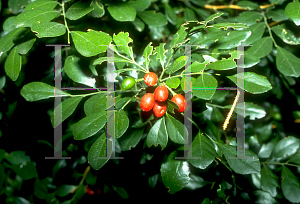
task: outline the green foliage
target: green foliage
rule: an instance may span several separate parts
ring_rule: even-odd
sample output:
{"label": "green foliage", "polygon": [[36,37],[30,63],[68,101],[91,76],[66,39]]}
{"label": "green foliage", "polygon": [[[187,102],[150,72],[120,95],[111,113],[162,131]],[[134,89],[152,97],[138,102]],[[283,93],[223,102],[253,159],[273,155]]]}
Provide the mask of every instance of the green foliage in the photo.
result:
{"label": "green foliage", "polygon": [[[297,127],[291,130],[286,128],[299,125],[299,115],[300,98],[298,88],[300,72],[298,25],[300,25],[299,1],[270,0],[265,2],[239,1],[195,1],[142,0],[98,1],[9,0],[5,5],[0,0],[0,8],[3,18],[0,36],[0,63],[3,68],[0,74],[0,141],[0,193],[0,203],[66,203],[89,202],[89,198],[112,198],[129,199],[141,196],[175,194],[171,196],[183,195],[189,191],[203,203],[234,203],[238,200],[254,203],[300,203],[300,186],[299,179],[300,141]],[[144,74],[152,71],[158,76],[157,85],[166,85],[169,91],[166,114],[159,118],[155,117],[153,111],[145,112],[140,109],[140,101],[145,93],[153,93],[156,86],[150,88],[143,82]],[[244,81],[244,86],[239,88],[245,91],[233,111],[245,118],[244,130],[235,125],[235,114],[230,118],[227,130],[223,130],[222,125],[237,93],[227,88],[237,86],[237,79]],[[52,163],[51,168],[45,167],[34,153],[31,143],[23,145],[23,138],[31,142],[37,140],[38,148],[56,154],[61,153],[60,157],[73,157],[69,161],[63,158]],[[42,132],[14,134],[17,129],[26,130],[16,118],[22,118],[22,122],[31,127],[31,131],[38,132],[31,126],[40,120],[29,118],[36,113],[50,117]],[[191,104],[184,113],[178,113],[179,107],[171,99],[174,94],[180,94],[190,99]],[[51,63],[38,59],[43,55],[52,60],[58,54],[62,55],[61,83],[54,79],[54,72],[58,70],[58,62]],[[245,133],[244,158],[237,157],[236,131]],[[56,139],[53,146],[48,132],[54,133],[45,129],[51,122],[52,128],[62,127],[62,138]],[[45,44],[70,45],[62,48],[61,54],[45,48]],[[114,83],[114,98],[108,98],[108,82]],[[54,97],[63,97],[61,104],[50,109]],[[114,74],[108,77],[107,62],[115,65]],[[192,92],[186,94],[186,77],[190,77]],[[87,86],[94,88],[87,90],[71,90],[67,87]],[[22,152],[5,140],[12,139],[12,144],[22,143]],[[22,192],[27,186],[31,182],[31,195]],[[88,186],[98,195],[86,195]],[[108,45],[114,52],[114,56],[108,56]],[[125,88],[124,84],[129,78],[132,82]],[[237,74],[237,69],[244,69],[244,73]],[[62,83],[58,89],[53,86]],[[191,73],[187,73],[186,68],[190,68]],[[244,64],[237,64],[240,59]],[[108,104],[113,99],[114,103]]]}

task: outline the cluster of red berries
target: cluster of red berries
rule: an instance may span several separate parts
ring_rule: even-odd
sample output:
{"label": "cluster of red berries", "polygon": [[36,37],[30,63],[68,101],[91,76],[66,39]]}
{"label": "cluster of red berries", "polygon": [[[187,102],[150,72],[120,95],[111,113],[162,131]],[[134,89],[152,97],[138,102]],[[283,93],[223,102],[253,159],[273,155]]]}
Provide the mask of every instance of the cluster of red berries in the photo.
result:
{"label": "cluster of red berries", "polygon": [[[150,111],[153,107],[153,111],[156,116],[156,117],[160,117],[164,115],[166,111],[167,107],[165,100],[166,101],[168,97],[168,89],[164,86],[159,86],[155,89],[154,94],[150,93],[147,93],[142,97],[140,105],[141,105],[141,109],[144,111]],[[177,104],[179,108],[179,112],[183,112],[186,109],[187,103],[184,96],[183,96],[179,94],[175,94],[171,100]],[[144,81],[146,85],[151,86],[155,85],[157,81],[157,75],[152,72],[148,72],[144,77]]]}

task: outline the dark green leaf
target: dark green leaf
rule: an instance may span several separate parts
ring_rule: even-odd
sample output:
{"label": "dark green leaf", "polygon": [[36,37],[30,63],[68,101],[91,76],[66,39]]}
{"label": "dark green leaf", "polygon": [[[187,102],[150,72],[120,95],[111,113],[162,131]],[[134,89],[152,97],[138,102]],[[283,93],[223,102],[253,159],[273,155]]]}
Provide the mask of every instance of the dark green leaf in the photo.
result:
{"label": "dark green leaf", "polygon": [[185,66],[187,62],[187,58],[189,58],[185,56],[181,56],[175,60],[172,65],[171,68],[169,68],[166,72],[167,74],[171,74],[179,70]]}
{"label": "dark green leaf", "polygon": [[239,6],[247,10],[254,10],[259,8],[259,5],[257,3],[249,1],[238,1],[237,6]]}
{"label": "dark green leaf", "polygon": [[206,100],[210,100],[214,94],[218,86],[218,82],[217,81],[213,76],[205,74],[203,74],[198,77],[195,83],[193,83],[193,94],[197,97]]}
{"label": "dark green leaf", "polygon": [[209,183],[210,182],[205,181],[202,177],[191,174],[190,176],[190,180],[188,184],[184,187],[187,189],[191,190],[195,190],[203,187]]}
{"label": "dark green leaf", "polygon": [[95,0],[94,2],[93,0],[94,9],[91,13],[92,16],[96,18],[102,18],[100,17],[104,16],[105,12],[104,6],[99,0]]}
{"label": "dark green leaf", "polygon": [[[258,151],[258,156],[261,158],[269,158],[277,142],[277,139],[272,139],[269,143],[265,144],[263,144],[259,152]],[[260,138],[259,139],[260,141]]]}
{"label": "dark green leaf", "polygon": [[299,9],[300,11],[300,5],[299,1],[295,1],[290,3],[285,7],[285,13],[287,17],[289,17],[298,27],[300,24],[300,14]]}
{"label": "dark green leaf", "polygon": [[237,17],[237,22],[242,23],[246,23],[247,26],[250,26],[260,21],[261,21],[262,17],[262,16],[259,12],[253,11],[246,11],[242,13]]}
{"label": "dark green leaf", "polygon": [[189,166],[187,161],[183,161],[174,158],[177,156],[177,151],[173,151],[166,159],[162,164],[160,169],[162,180],[165,186],[170,190],[167,191],[171,194],[173,194],[182,189],[188,184],[190,180],[189,176],[190,172]]}
{"label": "dark green leaf", "polygon": [[34,24],[33,24],[31,28],[31,31],[36,33],[36,36],[40,38],[47,37],[55,37],[60,36],[66,33],[66,29],[65,25],[59,23],[53,22],[39,22]]}
{"label": "dark green leaf", "polygon": [[253,46],[249,47],[245,53],[245,56],[247,56],[247,53],[252,54],[260,58],[267,56],[272,50],[273,46],[273,43],[271,38],[269,37],[265,37],[253,43]]}
{"label": "dark green leaf", "polygon": [[169,78],[171,79],[167,79],[166,82],[166,83],[168,87],[176,89],[180,84],[180,79],[178,78]]}
{"label": "dark green leaf", "polygon": [[105,110],[106,110],[107,106],[107,97],[106,99],[107,93],[100,93],[94,96],[93,96],[86,101],[84,105],[84,111],[87,117],[88,116],[92,114],[92,113],[101,112]]}
{"label": "dark green leaf", "polygon": [[90,2],[79,2],[72,4],[70,8],[68,9],[66,13],[66,17],[71,20],[76,20],[81,18],[87,14],[94,10],[94,4],[90,4]]}
{"label": "dark green leaf", "polygon": [[276,65],[278,70],[283,74],[287,76],[291,76],[298,77],[300,76],[300,67],[296,65],[300,64],[300,59],[298,58],[290,52],[281,47],[277,46]]}
{"label": "dark green leaf", "polygon": [[251,31],[232,31],[228,33],[227,36],[226,36],[222,38],[218,41],[218,45],[214,48],[219,49],[227,49],[234,48],[241,44],[245,44],[241,42],[243,42],[251,35]]}
{"label": "dark green leaf", "polygon": [[164,4],[165,14],[168,20],[171,24],[176,25],[177,21],[177,16],[175,12],[171,6],[167,3]]}
{"label": "dark green leaf", "polygon": [[[108,145],[112,145],[112,141],[106,139],[106,132],[104,132],[93,144],[90,149],[88,153],[88,161],[91,166],[93,169],[98,170],[104,166],[106,164],[109,159],[112,152],[112,148],[107,148]],[[106,159],[100,158],[97,157],[107,157]],[[107,144],[106,145],[106,140],[107,140]]]}
{"label": "dark green leaf", "polygon": [[129,1],[128,4],[132,7],[136,9],[136,11],[143,11],[147,9],[151,4],[151,1],[149,0],[137,0],[135,1]]}
{"label": "dark green leaf", "polygon": [[[83,98],[84,97],[72,97],[74,98],[69,98],[65,100],[62,102],[60,107],[61,109],[61,116],[57,115],[55,115],[55,112],[58,110],[59,106],[57,106],[53,112],[50,117],[51,117],[51,121],[53,128],[55,128],[62,122],[68,118],[75,110],[79,103]],[[62,119],[61,120],[60,122],[58,118]]]}
{"label": "dark green leaf", "polygon": [[188,142],[184,140],[185,136],[184,137],[185,133],[187,136],[188,134],[186,127],[179,121],[170,115],[171,114],[166,113],[166,124],[167,130],[169,137],[172,141],[176,143],[181,144],[187,143]]}
{"label": "dark green leaf", "polygon": [[215,32],[212,32],[202,35],[196,40],[194,44],[198,44],[203,48],[209,48],[212,44],[216,43],[226,35],[226,31],[219,31]]}
{"label": "dark green leaf", "polygon": [[115,112],[115,137],[118,138],[122,136],[125,132],[127,129],[129,125],[129,120],[124,110],[122,109],[121,109]]}
{"label": "dark green leaf", "polygon": [[58,2],[51,0],[52,1],[46,0],[37,0],[39,1],[34,1],[29,4],[25,7],[24,11],[32,11],[34,9],[44,9],[53,10],[59,2]]}
{"label": "dark green leaf", "polygon": [[297,164],[299,164],[300,166],[300,154],[295,154],[294,157],[293,155],[289,161],[290,162]]}
{"label": "dark green leaf", "polygon": [[229,28],[237,29],[244,28],[248,28],[246,24],[238,23],[216,23],[218,24],[213,24],[209,26],[206,27],[211,27],[221,29],[222,27],[225,31],[226,30]]}
{"label": "dark green leaf", "polygon": [[105,116],[106,115],[106,111],[101,111],[103,112],[94,113],[82,119],[78,122],[76,124],[73,131],[73,135],[75,140],[83,140],[94,135],[95,134],[101,129],[103,128],[107,120]]}
{"label": "dark green leaf", "polygon": [[251,32],[251,35],[241,44],[247,45],[251,44],[256,41],[262,38],[263,35],[265,31],[266,26],[264,22],[259,22],[261,23],[257,23],[250,26],[250,27],[246,30]]}
{"label": "dark green leaf", "polygon": [[6,74],[12,79],[10,80],[16,81],[18,77],[21,70],[21,67],[22,59],[18,52],[18,47],[16,47],[12,49],[7,58],[4,66]]}
{"label": "dark green leaf", "polygon": [[286,43],[289,44],[293,45],[297,45],[300,44],[300,38],[295,37],[295,33],[294,33],[287,28],[285,24],[282,24],[274,27],[272,27],[272,31]]}
{"label": "dark green leaf", "polygon": [[273,156],[280,160],[284,159],[291,156],[292,155],[296,153],[299,148],[299,139],[296,138],[292,136],[291,136],[284,138],[279,141],[276,145],[272,153],[272,157]]}
{"label": "dark green leaf", "polygon": [[24,54],[28,53],[28,52],[31,48],[36,40],[36,38],[34,38],[32,39],[22,43],[17,46],[19,54]]}
{"label": "dark green leaf", "polygon": [[5,159],[11,163],[11,164],[15,165],[19,165],[23,164],[23,165],[30,161],[30,157],[25,155],[26,153],[23,151],[14,151],[9,154],[5,156]]}
{"label": "dark green leaf", "polygon": [[116,20],[119,21],[123,22],[126,21],[134,21],[136,17],[136,10],[133,8],[127,3],[117,3],[113,4],[109,4],[109,6],[107,9],[112,17]]}
{"label": "dark green leaf", "polygon": [[163,14],[159,12],[155,12],[154,10],[151,10],[147,11],[139,12],[138,15],[147,25],[157,27],[163,26],[167,24],[167,20],[165,16]]}
{"label": "dark green leaf", "polygon": [[267,192],[261,190],[257,190],[256,192],[255,190],[253,194],[256,196],[256,202],[254,203],[262,204],[260,203],[273,204],[277,203],[275,199]]}
{"label": "dark green leaf", "polygon": [[141,129],[133,129],[130,133],[125,135],[119,139],[119,141],[122,151],[128,151],[132,148],[136,147],[136,146],[139,142],[143,134],[144,130],[143,128]]}
{"label": "dark green leaf", "polygon": [[61,197],[63,197],[68,195],[77,187],[74,185],[63,185],[59,186],[55,191],[55,194]]}
{"label": "dark green leaf", "polygon": [[0,53],[3,52],[3,53],[8,51],[9,50],[14,46],[14,42],[13,41],[15,37],[16,37],[25,30],[27,29],[24,28],[17,28],[11,31],[0,39]]}
{"label": "dark green leaf", "polygon": [[145,61],[143,63],[147,70],[150,68],[148,68],[150,61],[150,60],[149,56],[152,55],[153,50],[153,46],[151,46],[151,42],[152,43],[151,41],[145,48],[143,54],[144,59],[145,57]]}
{"label": "dark green leaf", "polygon": [[149,149],[153,144],[156,148],[158,145],[158,144],[162,147],[162,151],[166,146],[168,141],[168,136],[166,127],[165,123],[165,119],[163,116],[161,119],[157,120],[150,130],[146,140],[146,143]]}
{"label": "dark green leaf", "polygon": [[288,18],[285,14],[284,9],[277,9],[275,10],[271,10],[267,12],[266,13],[266,14],[268,18],[272,18],[273,21],[280,21],[287,20]]}
{"label": "dark green leaf", "polygon": [[28,180],[34,178],[38,176],[37,173],[35,163],[30,161],[23,165],[19,165],[17,166],[13,165],[11,168],[13,169],[15,173],[19,175],[23,180]]}
{"label": "dark green leaf", "polygon": [[127,45],[131,42],[133,42],[131,38],[129,37],[129,33],[127,32],[119,32],[116,36],[114,33],[113,37],[113,41],[114,41],[116,45],[123,45],[121,46],[117,46],[117,49],[122,52],[123,52],[129,56],[130,56],[131,59],[134,60],[133,55],[132,47],[130,47]]}
{"label": "dark green leaf", "polygon": [[[270,83],[267,78],[261,75],[251,72],[247,72],[243,73],[239,73],[238,76],[238,77],[244,80],[244,87],[239,87],[243,89],[245,88],[245,91],[249,92],[253,94],[257,94],[266,92],[272,89],[272,87]],[[237,74],[236,74],[232,76],[227,76],[227,78],[228,78],[236,84],[237,84]]]}
{"label": "dark green leaf", "polygon": [[295,203],[299,203],[300,201],[300,185],[298,180],[296,176],[285,166],[283,166],[281,177],[281,186],[283,193],[284,197],[291,202]]}
{"label": "dark green leaf", "polygon": [[4,21],[3,26],[3,30],[9,33],[11,31],[15,29],[16,28],[15,26],[15,22],[14,24],[16,16],[12,16],[8,18]]}
{"label": "dark green leaf", "polygon": [[261,186],[262,190],[269,192],[272,196],[272,197],[276,197],[277,193],[276,191],[276,187],[279,187],[278,178],[268,167],[268,166],[265,165],[262,169],[261,176]]}
{"label": "dark green leaf", "polygon": [[194,167],[202,169],[205,169],[212,163],[216,156],[216,151],[212,142],[205,136],[200,133],[200,130],[197,135],[194,139],[192,143],[192,153],[191,155],[189,151],[189,157],[200,157],[200,159],[193,159],[193,158],[188,160]]}
{"label": "dark green leaf", "polygon": [[17,14],[22,8],[22,7],[26,6],[29,2],[28,0],[8,0],[8,6],[10,10],[13,14]]}
{"label": "dark green leaf", "polygon": [[112,186],[115,192],[117,192],[121,198],[126,199],[129,197],[127,193],[124,188],[120,187],[115,187],[113,184]]}
{"label": "dark green leaf", "polygon": [[86,76],[80,68],[78,64],[78,63],[80,59],[79,57],[72,55],[73,56],[68,56],[65,62],[65,72],[69,78],[73,80],[75,82],[87,85],[91,87],[95,87],[95,79],[90,77]]}
{"label": "dark green leaf", "polygon": [[[112,40],[112,38],[106,33],[92,30],[88,32],[74,31],[72,31],[71,34],[75,47],[80,54],[86,57],[90,57],[106,51],[108,46]],[[103,46],[98,46],[101,45]]]}
{"label": "dark green leaf", "polygon": [[145,23],[137,17],[136,17],[134,21],[132,21],[133,24],[138,31],[141,32],[143,31],[145,27]]}
{"label": "dark green leaf", "polygon": [[260,163],[258,158],[256,154],[255,154],[251,151],[250,150],[244,149],[245,153],[245,157],[250,157],[255,159],[241,159],[243,158],[237,159],[231,159],[228,157],[236,157],[236,153],[237,151],[236,147],[220,143],[217,143],[218,147],[220,147],[220,148],[225,156],[229,165],[236,173],[243,174],[248,174],[257,173],[261,171]]}
{"label": "dark green leaf", "polygon": [[156,58],[159,59],[160,62],[162,67],[164,67],[165,62],[166,58],[166,54],[165,56],[166,50],[165,51],[164,47],[166,43],[160,43],[158,47],[155,47],[155,49],[153,55],[157,54],[156,55]]}
{"label": "dark green leaf", "polygon": [[44,9],[35,9],[31,10],[25,11],[17,16],[15,20],[15,24],[17,28],[22,27],[31,27],[33,24],[44,21],[45,22],[50,21],[59,16],[60,14],[60,12],[59,11]]}

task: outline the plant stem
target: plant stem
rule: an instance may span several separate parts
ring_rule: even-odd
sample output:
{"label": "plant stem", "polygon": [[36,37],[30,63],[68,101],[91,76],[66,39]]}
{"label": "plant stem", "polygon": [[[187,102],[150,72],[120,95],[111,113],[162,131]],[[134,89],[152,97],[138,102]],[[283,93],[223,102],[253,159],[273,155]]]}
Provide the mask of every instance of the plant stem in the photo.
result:
{"label": "plant stem", "polygon": [[269,33],[270,36],[276,48],[277,47],[279,46],[277,44],[273,37],[271,29],[268,23],[267,24],[267,19],[264,12],[262,12],[262,13],[264,20],[266,26],[267,26]]}
{"label": "plant stem", "polygon": [[80,182],[71,192],[71,193],[75,193],[75,191],[80,187],[78,186],[82,185],[87,175],[87,174],[90,170],[90,166],[88,166],[85,170],[83,174],[83,176]]}
{"label": "plant stem", "polygon": [[64,0],[61,5],[62,7],[63,14],[62,14],[64,18],[65,27],[66,27],[68,34],[67,33],[68,37],[68,44],[70,44],[70,31],[67,24],[65,12],[64,3],[65,5]]}
{"label": "plant stem", "polygon": [[149,72],[145,69],[143,68],[145,67],[143,67],[137,63],[135,61],[128,58],[122,55],[117,52],[116,51],[117,55],[118,55],[123,58],[129,61],[133,64],[134,64],[139,67],[143,70],[144,70],[145,73]]}
{"label": "plant stem", "polygon": [[300,165],[292,164],[286,162],[286,163],[272,162],[262,162],[262,164],[269,164],[280,165],[284,166],[285,165],[289,166],[300,167]]}
{"label": "plant stem", "polygon": [[212,106],[218,108],[225,109],[225,107],[213,104],[209,103],[206,103],[207,105]]}
{"label": "plant stem", "polygon": [[173,96],[177,95],[175,92],[164,83],[162,84],[167,87],[167,89],[171,92]]}
{"label": "plant stem", "polygon": [[140,92],[141,91],[145,89],[146,88],[140,88],[142,89],[138,90],[138,93],[137,93],[126,102],[121,109],[124,109],[127,104],[132,100],[132,98],[136,97]]}

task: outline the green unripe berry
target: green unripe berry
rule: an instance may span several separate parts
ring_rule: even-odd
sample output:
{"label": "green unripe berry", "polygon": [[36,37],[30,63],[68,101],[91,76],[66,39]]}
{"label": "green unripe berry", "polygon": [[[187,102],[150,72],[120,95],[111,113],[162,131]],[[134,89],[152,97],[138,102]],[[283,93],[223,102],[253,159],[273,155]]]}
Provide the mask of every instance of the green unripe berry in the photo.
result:
{"label": "green unripe berry", "polygon": [[131,89],[135,84],[135,79],[130,77],[129,77],[125,79],[124,79],[121,85],[121,90],[125,90],[123,91]]}

